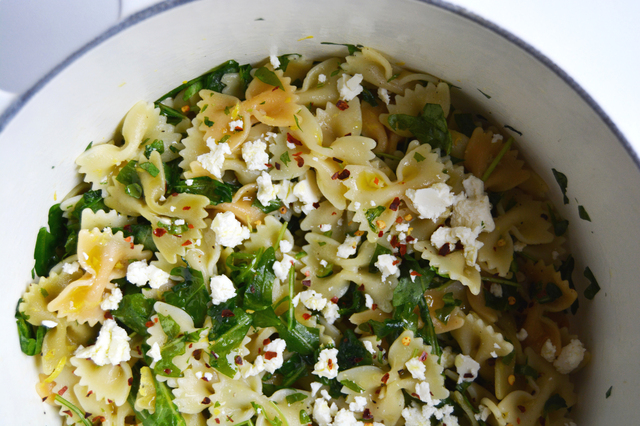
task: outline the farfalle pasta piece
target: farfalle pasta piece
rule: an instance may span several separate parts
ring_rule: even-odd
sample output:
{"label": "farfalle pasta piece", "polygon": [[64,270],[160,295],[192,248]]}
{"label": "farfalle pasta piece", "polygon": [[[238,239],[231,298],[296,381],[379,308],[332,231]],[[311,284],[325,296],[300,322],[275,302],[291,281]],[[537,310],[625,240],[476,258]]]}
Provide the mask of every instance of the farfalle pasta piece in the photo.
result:
{"label": "farfalle pasta piece", "polygon": [[199,94],[202,99],[198,104],[200,111],[196,117],[199,121],[199,131],[203,134],[202,141],[206,142],[211,139],[220,144],[223,138],[233,153],[245,140],[251,127],[250,113],[243,106],[238,98],[209,90],[201,90]]}
{"label": "farfalle pasta piece", "polygon": [[58,296],[47,305],[47,309],[52,312],[56,312],[58,318],[65,318],[83,323],[87,322],[92,326],[104,320],[104,313],[100,306],[104,291],[113,287],[111,280],[122,278],[126,275],[126,270],[129,260],[148,260],[151,256],[151,252],[143,252],[143,245],[134,245],[130,236],[126,241],[121,232],[113,234],[109,228],[102,231],[95,229],[91,231],[81,230],[78,235],[78,260],[85,273],[82,277],[68,284]]}
{"label": "farfalle pasta piece", "polygon": [[199,378],[195,376],[197,372],[190,368],[184,371],[184,377],[176,379],[178,386],[171,391],[175,397],[173,401],[181,412],[191,414],[195,414],[199,413],[213,405],[212,399],[215,399],[213,385],[214,381],[205,380],[202,371],[198,373]]}
{"label": "farfalle pasta piece", "polygon": [[230,426],[250,419],[255,413],[252,402],[265,406],[269,400],[261,393],[261,389],[254,389],[248,385],[244,379],[233,380],[222,374],[219,377],[220,381],[212,385],[215,394],[214,405],[209,408],[211,417],[207,422],[208,426],[222,425],[226,425]]}
{"label": "farfalle pasta piece", "polygon": [[92,391],[98,401],[111,401],[117,406],[122,406],[126,401],[130,391],[129,380],[133,378],[131,368],[127,362],[122,362],[117,365],[108,364],[103,366],[98,366],[91,360],[72,357],[69,362],[75,367],[74,374],[79,377],[79,384]]}
{"label": "farfalle pasta piece", "polygon": [[323,135],[323,146],[329,146],[337,138],[345,136],[360,136],[362,128],[362,116],[359,98],[355,98],[350,101],[341,103],[339,108],[334,103],[328,102],[324,110],[319,108],[316,111],[316,119],[322,129]]}
{"label": "farfalle pasta piece", "polygon": [[302,107],[297,103],[298,99],[296,92],[296,87],[291,84],[291,79],[284,76],[281,70],[275,70],[274,73],[279,80],[282,87],[274,91],[274,86],[263,82],[259,78],[254,78],[247,88],[246,95],[246,100],[242,104],[242,109],[261,122],[270,126],[285,127],[291,127],[296,126],[296,119],[293,117],[299,112]]}
{"label": "farfalle pasta piece", "polygon": [[[265,216],[264,222],[256,226],[255,230],[248,239],[244,243],[245,250],[250,253],[254,252],[261,248],[268,247],[273,247],[277,250],[279,249],[275,245],[278,240],[279,235],[282,228],[282,224],[279,220],[272,216]],[[294,240],[291,233],[287,228],[279,241],[285,241],[293,245]]]}
{"label": "farfalle pasta piece", "polygon": [[339,92],[337,86],[337,82],[340,77],[340,60],[337,58],[330,58],[314,66],[307,74],[303,82],[301,89],[296,92],[298,96],[298,103],[301,105],[311,105],[324,108],[328,102],[336,103],[339,98]]}
{"label": "farfalle pasta piece", "polygon": [[127,225],[135,224],[135,219],[120,214],[115,210],[111,210],[108,212],[101,210],[94,212],[90,209],[84,209],[81,214],[81,229],[86,229],[90,230],[95,228],[102,229],[107,227],[114,228],[121,228]]}

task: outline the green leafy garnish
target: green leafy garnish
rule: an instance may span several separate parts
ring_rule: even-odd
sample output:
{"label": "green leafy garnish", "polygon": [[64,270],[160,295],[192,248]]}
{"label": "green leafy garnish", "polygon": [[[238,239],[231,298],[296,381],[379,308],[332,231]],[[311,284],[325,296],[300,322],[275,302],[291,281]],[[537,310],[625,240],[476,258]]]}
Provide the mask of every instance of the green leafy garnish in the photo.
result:
{"label": "green leafy garnish", "polygon": [[[138,411],[134,409],[136,418],[142,421],[143,426],[154,426],[158,425],[167,426],[187,426],[185,421],[177,406],[173,402],[173,395],[170,388],[164,383],[157,380],[153,376],[156,393],[155,402],[155,411],[152,415],[146,410]],[[135,407],[135,400],[131,394],[128,399],[131,407]]]}
{"label": "green leafy garnish", "polygon": [[209,118],[205,116],[204,119],[204,124],[208,127],[212,127],[215,123],[209,119]]}
{"label": "green leafy garnish", "polygon": [[558,215],[558,216],[554,213],[550,205],[548,205],[549,216],[556,236],[561,236],[565,234],[568,228],[569,222],[568,220],[564,219]]}
{"label": "green leafy garnish", "polygon": [[38,233],[34,252],[35,266],[35,271],[38,276],[47,276],[52,267],[56,265],[62,258],[64,254],[64,247],[67,236],[66,220],[63,216],[63,212],[60,207],[60,204],[55,204],[49,209],[48,218],[48,223],[49,231],[44,227],[40,228]]}
{"label": "green leafy garnish", "polygon": [[233,196],[237,190],[238,186],[213,179],[207,176],[193,178],[188,180],[179,180],[171,182],[170,188],[168,188],[171,192],[193,194],[206,196],[210,201],[210,205],[215,205],[232,202]]}
{"label": "green leafy garnish", "polygon": [[368,102],[372,107],[374,107],[378,106],[377,96],[372,93],[368,88],[364,87],[363,86],[363,90],[360,95],[364,101]]}
{"label": "green leafy garnish", "polygon": [[485,182],[489,177],[497,166],[501,160],[508,151],[514,141],[514,140],[511,136],[503,146],[497,156],[493,160],[489,166],[485,171],[481,179]]}
{"label": "green leafy garnish", "polygon": [[291,160],[288,151],[285,151],[284,153],[280,155],[280,159],[286,167]]}
{"label": "green leafy garnish", "polygon": [[289,316],[287,311],[279,317],[275,313],[273,308],[269,307],[263,310],[255,312],[254,316],[253,325],[257,327],[275,327],[281,337],[287,344],[287,349],[291,352],[298,353],[303,356],[311,355],[319,346],[319,329],[305,326],[294,319],[292,328],[289,328]]}
{"label": "green leafy garnish", "polygon": [[475,123],[473,121],[473,117],[471,113],[461,113],[459,114],[454,114],[454,119],[457,126],[460,132],[466,136],[470,138],[472,134],[476,127]]}
{"label": "green leafy garnish", "polygon": [[566,194],[567,190],[568,183],[568,179],[565,174],[556,170],[557,169],[552,169],[553,174],[560,188],[563,195],[563,200],[564,204],[568,204],[569,203],[569,199]]}
{"label": "green leafy garnish", "polygon": [[132,236],[135,244],[142,244],[145,250],[149,250],[155,252],[158,250],[153,239],[153,230],[151,224],[140,216],[138,219],[140,223],[137,224],[127,225],[122,228],[112,228],[112,233],[122,232],[125,238]]}
{"label": "green leafy garnish", "polygon": [[265,67],[260,67],[254,72],[254,77],[266,84],[277,87],[284,91],[284,86],[280,80],[274,72]]}
{"label": "green leafy garnish", "polygon": [[280,65],[275,69],[280,69],[285,73],[291,60],[291,56],[295,58],[293,60],[297,59],[301,57],[301,55],[296,53],[291,53],[293,54],[285,54],[277,57],[280,63]]}
{"label": "green leafy garnish", "polygon": [[359,340],[357,335],[351,330],[348,328],[340,341],[339,350],[337,358],[340,369],[346,370],[357,366],[366,365],[371,365],[373,362],[372,354],[366,349],[363,343]]}
{"label": "green leafy garnish", "polygon": [[403,114],[393,114],[388,116],[388,123],[393,130],[407,130],[423,144],[427,143],[433,148],[440,148],[445,155],[450,154],[452,144],[452,140],[442,108],[439,104],[433,104],[427,103],[419,115],[415,117]]}
{"label": "green leafy garnish", "polygon": [[48,329],[44,326],[33,326],[28,322],[29,316],[19,310],[19,307],[22,302],[20,298],[16,307],[15,316],[19,337],[21,351],[27,355],[32,356],[39,355],[42,350],[42,345],[44,337]]}
{"label": "green leafy garnish", "polygon": [[64,406],[68,408],[71,412],[77,416],[82,424],[86,426],[92,426],[92,422],[87,418],[91,415],[90,412],[88,417],[85,412],[64,398],[58,394],[55,394],[55,401]]}
{"label": "green leafy garnish", "polygon": [[418,163],[424,161],[425,159],[425,157],[424,156],[417,152],[414,154],[414,158]]}
{"label": "green leafy garnish", "polygon": [[137,170],[138,162],[134,160],[130,160],[121,170],[116,178],[116,180],[120,183],[125,186],[125,193],[130,196],[134,198],[139,199],[143,195],[143,191],[140,178],[139,178]]}
{"label": "green leafy garnish", "polygon": [[392,250],[386,247],[376,243],[376,247],[372,256],[371,260],[369,264],[369,272],[374,273],[378,271],[378,269],[375,265],[377,262],[379,256],[385,254],[392,254]]}
{"label": "green leafy garnish", "polygon": [[592,300],[595,296],[601,289],[595,277],[589,267],[586,267],[584,271],[584,276],[588,279],[590,283],[588,287],[584,290],[584,295],[588,300]]}
{"label": "green leafy garnish", "polygon": [[307,398],[307,395],[305,395],[301,393],[295,393],[293,394],[287,395],[285,399],[289,405],[293,404],[296,402],[301,401]]}
{"label": "green leafy garnish", "polygon": [[149,159],[151,155],[152,152],[155,151],[159,152],[159,154],[163,154],[164,152],[164,145],[163,141],[157,139],[152,142],[152,143],[145,146],[144,150],[144,154],[147,159]]}
{"label": "green leafy garnish", "polygon": [[438,320],[445,324],[447,323],[454,308],[461,305],[462,301],[453,297],[453,293],[446,293],[442,299],[445,304],[442,308],[436,309],[435,313]]}
{"label": "green leafy garnish", "polygon": [[197,270],[187,267],[178,267],[171,270],[171,276],[183,277],[183,282],[175,285],[168,291],[164,293],[165,302],[182,309],[192,318],[196,327],[201,327],[206,316],[207,308],[207,303],[211,301],[201,272]]}
{"label": "green leafy garnish", "polygon": [[274,392],[280,389],[293,388],[295,382],[302,377],[308,376],[307,365],[299,353],[294,353],[288,360],[283,363],[282,367],[275,371],[273,375],[277,375],[281,379],[278,385],[263,382],[263,389],[266,395],[270,396]]}
{"label": "green leafy garnish", "polygon": [[551,396],[546,402],[544,406],[544,413],[547,414],[554,411],[564,408],[568,408],[566,402],[560,395],[556,393]]}
{"label": "green leafy garnish", "polygon": [[165,223],[160,221],[156,224],[158,228],[165,229],[169,234],[174,235],[181,235],[189,230],[188,226],[186,223],[179,225],[176,224],[174,220],[169,223]]}
{"label": "green leafy garnish", "polygon": [[365,215],[366,218],[369,224],[370,229],[374,232],[378,233],[378,228],[374,221],[387,209],[383,206],[377,206],[366,210]]}
{"label": "green leafy garnish", "polygon": [[117,309],[111,311],[111,315],[121,323],[125,325],[129,329],[137,333],[141,336],[146,336],[148,333],[147,328],[147,324],[154,312],[153,307],[156,301],[153,299],[145,297],[142,293],[133,293],[124,295],[122,300],[119,304]]}
{"label": "green leafy garnish", "polygon": [[160,171],[159,170],[153,163],[150,162],[140,163],[139,166],[140,168],[146,171],[153,177],[157,177]]}
{"label": "green leafy garnish", "polygon": [[177,110],[161,103],[157,102],[153,105],[160,109],[160,114],[167,117],[167,123],[175,126],[187,118],[184,114]]}
{"label": "green leafy garnish", "polygon": [[527,364],[522,365],[518,364],[517,363],[514,370],[515,374],[526,376],[528,376],[534,379],[535,380],[537,379],[539,375],[538,371],[534,369],[534,368]]}
{"label": "green leafy garnish", "polygon": [[482,90],[478,89],[477,90],[488,99],[491,99],[491,96],[483,92]]}
{"label": "green leafy garnish", "polygon": [[251,327],[252,317],[243,310],[239,308],[235,308],[231,311],[230,309],[220,311],[219,315],[211,315],[214,320],[218,317],[222,319],[223,323],[216,328],[213,336],[210,335],[210,339],[215,339],[209,350],[212,352],[212,365],[224,374],[230,377],[234,376],[236,371],[234,367],[229,364],[226,356],[233,350],[239,346]]}
{"label": "green leafy garnish", "polygon": [[319,278],[324,278],[332,275],[333,273],[333,267],[334,265],[330,263],[326,263],[328,264],[324,266],[321,266],[316,272],[316,276]]}
{"label": "green leafy garnish", "polygon": [[540,283],[536,283],[531,286],[531,289],[534,294],[534,298],[541,304],[546,304],[551,303],[556,300],[563,295],[562,291],[555,283],[549,282],[543,287]]}
{"label": "green leafy garnish", "polygon": [[345,380],[347,379],[340,381],[341,384],[351,390],[355,392],[361,393],[364,392],[364,389],[358,385],[358,384],[351,380]]}
{"label": "green leafy garnish", "polygon": [[[524,134],[513,127],[505,124],[504,128],[511,130],[516,133],[520,136],[521,136]],[[487,121],[486,118],[485,121]]]}
{"label": "green leafy garnish", "polygon": [[335,43],[331,42],[321,42],[321,44],[326,45],[337,45],[344,46],[348,48],[349,55],[352,55],[357,52],[360,52],[364,46],[360,45],[361,44],[356,45],[350,44]]}
{"label": "green leafy garnish", "polygon": [[587,221],[591,222],[590,216],[589,215],[584,207],[585,206],[579,205],[578,208],[579,213],[579,217],[584,220]]}
{"label": "green leafy garnish", "polygon": [[607,399],[611,396],[612,390],[612,385],[607,391],[605,395]]}
{"label": "green leafy garnish", "polygon": [[270,201],[268,205],[264,206],[257,198],[252,202],[252,207],[256,207],[264,213],[267,214],[280,209],[283,205],[283,202],[279,199],[275,199]]}

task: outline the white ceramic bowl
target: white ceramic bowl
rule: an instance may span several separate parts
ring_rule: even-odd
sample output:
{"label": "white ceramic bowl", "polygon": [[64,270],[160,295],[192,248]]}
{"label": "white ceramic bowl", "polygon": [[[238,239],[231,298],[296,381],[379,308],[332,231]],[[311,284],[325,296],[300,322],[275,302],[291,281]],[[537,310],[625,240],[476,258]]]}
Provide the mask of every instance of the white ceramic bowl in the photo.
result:
{"label": "white ceramic bowl", "polygon": [[[640,258],[636,251],[640,237],[640,176],[637,157],[609,119],[571,79],[538,52],[499,28],[448,4],[400,0],[312,1],[278,0],[243,2],[199,1],[170,1],[135,15],[74,55],[31,90],[0,118],[0,146],[4,155],[0,184],[1,213],[0,240],[3,263],[3,295],[0,301],[0,333],[3,343],[0,359],[4,372],[0,394],[0,411],[5,420],[20,425],[59,425],[58,415],[41,403],[35,391],[36,369],[33,360],[20,352],[13,314],[17,301],[29,281],[37,229],[46,224],[48,208],[74,186],[78,179],[74,160],[90,141],[107,141],[124,115],[137,100],[154,100],[168,90],[231,57],[244,64],[266,57],[272,45],[281,53],[303,53],[314,57],[342,53],[341,47],[321,45],[321,41],[365,44],[406,63],[406,67],[427,71],[458,85],[469,102],[479,105],[499,124],[509,124],[524,134],[516,140],[529,163],[550,185],[555,204],[570,222],[571,246],[577,262],[575,275],[580,295],[586,286],[581,273],[588,264],[603,288],[592,302],[583,300],[575,325],[593,356],[590,366],[580,374],[577,389],[581,399],[574,412],[578,425],[637,424],[637,386],[640,382],[637,304],[640,299]],[[568,175],[570,205],[564,205],[550,169],[556,168]],[[593,222],[578,219],[578,203],[585,206]],[[608,400],[604,395],[611,385],[614,391]],[[487,100],[478,89],[492,96]]]}

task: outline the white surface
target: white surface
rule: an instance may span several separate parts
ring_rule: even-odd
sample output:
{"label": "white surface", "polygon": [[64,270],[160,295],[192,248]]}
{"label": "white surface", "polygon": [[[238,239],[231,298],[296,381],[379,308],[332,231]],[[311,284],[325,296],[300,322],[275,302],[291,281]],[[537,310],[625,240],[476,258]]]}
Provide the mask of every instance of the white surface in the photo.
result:
{"label": "white surface", "polygon": [[[605,2],[598,0],[538,0],[534,1],[494,0],[451,0],[450,3],[461,6],[509,31],[542,52],[569,74],[594,98],[640,153],[640,122],[637,118],[639,112],[640,88],[636,78],[640,73],[640,27],[637,23],[640,16],[640,2],[633,0],[619,0],[615,2]],[[119,12],[116,0],[89,2],[78,0],[49,0],[43,3],[32,0],[1,0],[0,5],[0,40],[8,40],[10,32],[16,29],[26,36],[10,43],[0,43],[0,90],[19,93],[31,86],[50,69],[78,48],[104,31],[109,26],[159,1],[155,0],[120,0]],[[7,106],[7,101],[0,96],[0,111]]]}

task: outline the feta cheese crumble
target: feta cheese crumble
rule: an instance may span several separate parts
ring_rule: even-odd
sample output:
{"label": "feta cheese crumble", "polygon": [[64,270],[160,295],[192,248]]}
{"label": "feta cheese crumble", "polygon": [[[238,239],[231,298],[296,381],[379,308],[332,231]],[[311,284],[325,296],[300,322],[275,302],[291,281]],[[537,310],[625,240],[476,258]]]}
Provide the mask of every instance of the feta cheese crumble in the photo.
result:
{"label": "feta cheese crumble", "polygon": [[425,371],[426,373],[426,367],[424,363],[420,361],[419,357],[413,357],[405,363],[405,366],[414,379],[422,380],[426,380]]}
{"label": "feta cheese crumble", "polygon": [[287,254],[283,254],[283,257],[281,261],[276,261],[273,265],[273,269],[274,273],[278,279],[282,282],[288,282],[288,277],[289,271],[292,266],[295,262],[295,258]]}
{"label": "feta cheese crumble", "polygon": [[491,206],[488,196],[484,194],[484,183],[473,175],[462,181],[465,188],[465,193],[458,196],[456,198],[451,219],[451,227],[466,227],[474,230],[479,227],[481,232],[492,232],[496,227],[491,214]]}
{"label": "feta cheese crumble", "polygon": [[325,74],[319,74],[318,77],[318,82],[321,83],[325,83],[327,79]]}
{"label": "feta cheese crumble", "polygon": [[285,180],[281,181],[278,187],[277,197],[281,200],[286,207],[289,207],[290,204],[298,200],[298,197],[293,193],[294,185],[290,181],[285,179]]}
{"label": "feta cheese crumble", "polygon": [[109,364],[116,365],[131,359],[129,341],[130,339],[125,330],[117,325],[116,321],[112,319],[106,319],[101,328],[95,344],[86,348],[79,346],[74,355],[79,358],[92,359],[95,364],[99,366],[103,366]]}
{"label": "feta cheese crumble", "polygon": [[501,298],[503,294],[503,290],[501,285],[497,283],[492,283],[490,287],[490,293],[494,296],[498,298]]}
{"label": "feta cheese crumble", "polygon": [[284,360],[283,358],[283,354],[286,348],[286,342],[282,339],[279,338],[274,340],[269,343],[263,348],[262,355],[258,356],[264,358],[264,370],[272,374],[283,365]]}
{"label": "feta cheese crumble", "polygon": [[228,211],[223,213],[218,213],[212,221],[211,228],[215,233],[216,243],[226,247],[234,248],[250,237],[250,231],[247,227],[242,225],[235,217],[234,213]]}
{"label": "feta cheese crumble", "polygon": [[330,301],[328,301],[327,304],[322,311],[322,313],[328,324],[333,324],[339,317],[340,319],[339,308],[337,304]]}
{"label": "feta cheese crumble", "polygon": [[324,309],[327,304],[327,300],[322,295],[313,290],[306,290],[299,293],[300,299],[299,299],[307,309],[320,311]]}
{"label": "feta cheese crumble", "polygon": [[258,188],[257,197],[260,203],[264,206],[268,206],[272,200],[276,200],[279,188],[272,183],[271,176],[267,173],[263,171],[260,176],[258,176],[256,181]]}
{"label": "feta cheese crumble", "polygon": [[575,370],[583,360],[586,350],[581,342],[577,339],[572,339],[570,343],[562,348],[560,354],[553,364],[557,371],[562,374],[568,374]]}
{"label": "feta cheese crumble", "polygon": [[377,93],[379,98],[387,105],[389,105],[390,101],[390,97],[387,90],[381,87],[379,87]]}
{"label": "feta cheese crumble", "polygon": [[547,339],[543,345],[541,349],[541,356],[547,361],[551,363],[553,363],[556,357],[556,348],[553,344],[550,339]]}
{"label": "feta cheese crumble", "polygon": [[152,358],[152,362],[150,366],[152,368],[154,367],[156,363],[162,360],[161,351],[158,343],[156,342],[155,341],[149,351],[147,351],[147,355]]}
{"label": "feta cheese crumble", "polygon": [[103,298],[100,304],[100,308],[105,311],[110,310],[114,310],[118,309],[119,303],[123,300],[123,295],[120,289],[116,287],[116,288],[112,289],[110,293],[104,293]]}
{"label": "feta cheese crumble", "polygon": [[75,262],[62,264],[63,265],[62,269],[64,273],[71,275],[78,271],[80,267],[80,265],[76,260]]}
{"label": "feta cheese crumble", "polygon": [[319,202],[322,195],[315,184],[309,179],[305,179],[305,180],[298,182],[293,189],[293,193],[303,205],[301,210],[306,214],[308,214],[316,208],[312,204]]}
{"label": "feta cheese crumble", "polygon": [[347,102],[350,101],[357,96],[363,91],[363,87],[360,85],[363,80],[363,76],[360,74],[355,74],[353,77],[347,74],[343,74],[338,80],[338,89],[340,94],[340,98]]}
{"label": "feta cheese crumble", "polygon": [[480,364],[471,357],[463,354],[458,354],[455,359],[455,365],[459,376],[457,384],[464,382],[469,382],[473,381],[477,378],[478,372],[480,368]]}
{"label": "feta cheese crumble", "polygon": [[331,231],[332,227],[332,225],[330,224],[323,224],[321,225],[320,226],[320,231],[322,232],[326,232]]}
{"label": "feta cheese crumble", "polygon": [[132,262],[128,266],[126,276],[127,281],[139,287],[141,287],[149,283],[150,287],[154,289],[157,289],[169,282],[170,274],[153,265],[147,265],[146,260]]}
{"label": "feta cheese crumble", "polygon": [[526,329],[522,328],[516,335],[517,339],[522,342],[523,341],[527,339],[528,335],[528,333]]}
{"label": "feta cheese crumble", "polygon": [[338,247],[337,252],[337,257],[345,259],[356,253],[358,245],[362,237],[358,236],[353,236],[347,235],[343,243]]}
{"label": "feta cheese crumble", "polygon": [[429,187],[416,190],[412,189],[408,189],[405,194],[411,201],[418,212],[421,219],[427,219],[436,220],[447,211],[447,209],[453,205],[454,200],[454,196],[450,191],[450,187],[444,183],[436,183]]}
{"label": "feta cheese crumble", "polygon": [[452,228],[445,226],[441,226],[431,235],[430,240],[433,246],[439,249],[445,244],[449,244],[449,251],[455,250],[455,246],[458,241],[462,243],[464,250],[464,256],[467,265],[474,267],[479,270],[479,266],[477,266],[476,262],[479,249],[483,246],[482,242],[476,240],[480,232],[480,228],[476,228],[476,231],[466,227],[456,227]]}
{"label": "feta cheese crumble", "polygon": [[316,422],[320,426],[326,426],[330,425],[333,419],[332,417],[331,410],[327,402],[321,398],[317,398],[314,404],[313,413],[313,417]]}
{"label": "feta cheese crumble", "polygon": [[420,400],[430,405],[436,405],[440,403],[440,400],[434,399],[433,398],[430,390],[430,386],[429,382],[425,381],[424,382],[420,382],[416,384],[415,388],[415,392]]}
{"label": "feta cheese crumble", "polygon": [[369,309],[373,309],[374,302],[372,297],[368,294],[365,294],[365,306]]}
{"label": "feta cheese crumble", "polygon": [[279,248],[282,254],[289,253],[293,248],[293,244],[290,242],[286,240],[281,240],[279,244]]}
{"label": "feta cheese crumble", "polygon": [[334,348],[329,349],[324,349],[320,352],[317,363],[314,366],[313,374],[330,379],[337,377],[338,371],[338,360],[337,362],[338,349]]}
{"label": "feta cheese crumble", "polygon": [[211,296],[213,304],[216,305],[223,303],[237,295],[236,290],[232,281],[225,275],[219,275],[211,277],[210,282]]}
{"label": "feta cheese crumble", "polygon": [[42,320],[41,325],[46,327],[49,328],[55,328],[58,324],[57,322],[49,320]]}
{"label": "feta cheese crumble", "polygon": [[367,401],[366,397],[357,396],[354,398],[354,402],[349,403],[349,410],[352,412],[363,412],[366,407]]}
{"label": "feta cheese crumble", "polygon": [[379,269],[382,275],[382,281],[384,281],[390,276],[395,276],[399,274],[398,259],[394,256],[390,254],[383,254],[378,256],[378,258],[374,266]]}
{"label": "feta cheese crumble", "polygon": [[222,173],[221,169],[224,163],[225,155],[230,155],[231,151],[228,143],[224,142],[220,144],[216,144],[215,139],[210,138],[205,142],[211,151],[208,153],[202,154],[197,157],[197,161],[201,163],[202,167],[214,176],[219,179],[222,177]]}
{"label": "feta cheese crumble", "polygon": [[[242,119],[237,119],[239,120],[236,120],[229,122],[229,129],[232,131],[239,131],[243,130],[243,128],[244,124]],[[265,147],[266,149],[266,144]]]}
{"label": "feta cheese crumble", "polygon": [[267,147],[266,143],[260,140],[257,140],[253,142],[245,142],[242,146],[242,157],[246,164],[249,170],[268,170],[269,156],[266,151]]}

